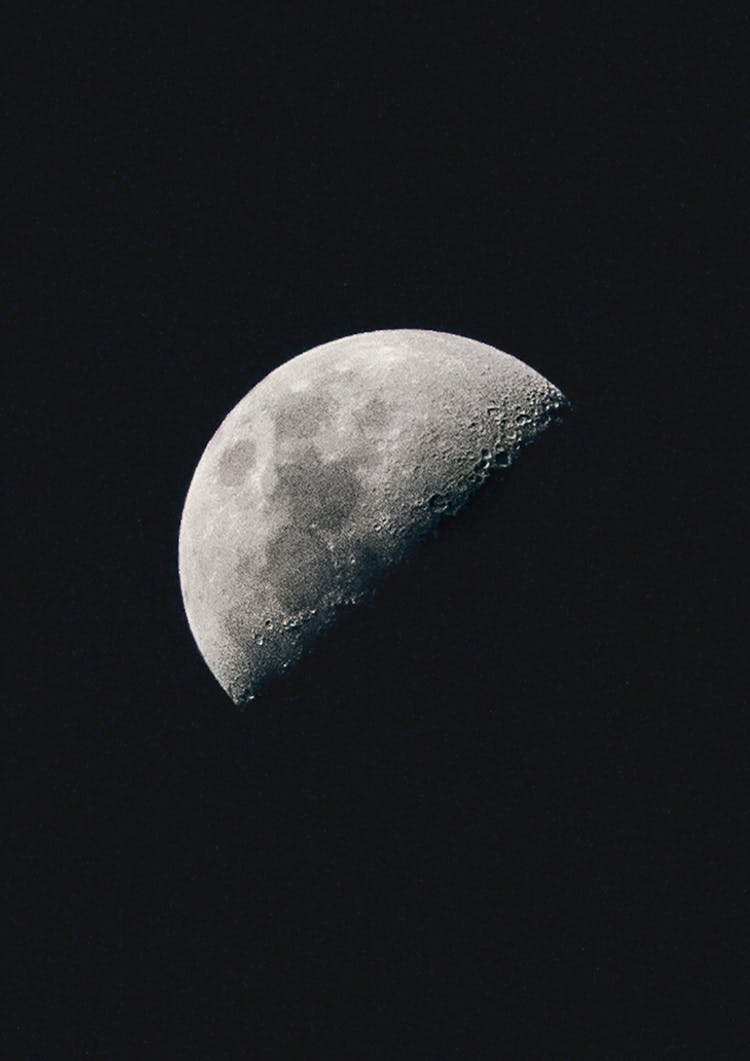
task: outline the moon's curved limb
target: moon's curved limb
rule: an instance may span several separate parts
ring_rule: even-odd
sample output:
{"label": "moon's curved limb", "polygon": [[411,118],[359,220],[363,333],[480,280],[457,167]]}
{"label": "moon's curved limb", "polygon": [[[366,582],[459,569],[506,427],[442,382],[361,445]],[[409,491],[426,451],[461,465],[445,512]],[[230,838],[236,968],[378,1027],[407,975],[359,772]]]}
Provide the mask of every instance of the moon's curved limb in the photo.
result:
{"label": "moon's curved limb", "polygon": [[510,466],[521,450],[568,410],[568,402],[559,390],[522,361],[482,343],[447,333],[419,330],[390,330],[353,335],[314,348],[275,369],[235,406],[210,440],[198,464],[185,501],[179,536],[179,570],[184,604],[191,630],[209,668],[235,703],[247,703],[267,681],[294,663],[343,606],[359,601],[444,515],[457,511],[495,468]]}

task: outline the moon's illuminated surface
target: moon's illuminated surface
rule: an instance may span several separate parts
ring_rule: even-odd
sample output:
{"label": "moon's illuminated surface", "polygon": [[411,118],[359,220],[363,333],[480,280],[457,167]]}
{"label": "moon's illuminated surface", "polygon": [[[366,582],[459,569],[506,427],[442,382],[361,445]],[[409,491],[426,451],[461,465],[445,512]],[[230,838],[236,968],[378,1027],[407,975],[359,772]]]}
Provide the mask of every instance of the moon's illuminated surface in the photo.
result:
{"label": "moon's illuminated surface", "polygon": [[419,330],[389,330],[353,335],[317,347],[279,366],[247,394],[227,416],[206,447],[189,486],[179,531],[179,570],[184,603],[191,630],[208,667],[237,705],[252,699],[267,680],[291,666],[344,607],[363,598],[444,515],[458,510],[495,468],[510,466],[522,448],[563,415],[569,405],[560,391],[522,361],[482,343],[451,334]]}

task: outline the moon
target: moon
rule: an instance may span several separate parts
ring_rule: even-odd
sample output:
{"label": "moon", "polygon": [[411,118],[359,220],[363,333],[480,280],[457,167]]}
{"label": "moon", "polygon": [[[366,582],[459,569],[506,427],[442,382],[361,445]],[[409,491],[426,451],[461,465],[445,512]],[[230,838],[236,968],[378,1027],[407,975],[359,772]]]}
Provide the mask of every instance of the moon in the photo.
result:
{"label": "moon", "polygon": [[566,413],[570,404],[556,387],[519,359],[478,341],[438,331],[403,329],[363,333],[328,342],[287,361],[256,385],[229,413],[203,451],[187,493],[179,533],[179,575],[186,616],[197,646],[218,682],[236,705],[247,705],[267,683],[291,667],[343,610],[371,594],[388,570],[401,563],[442,518],[458,511],[496,469],[509,467],[524,448]]}

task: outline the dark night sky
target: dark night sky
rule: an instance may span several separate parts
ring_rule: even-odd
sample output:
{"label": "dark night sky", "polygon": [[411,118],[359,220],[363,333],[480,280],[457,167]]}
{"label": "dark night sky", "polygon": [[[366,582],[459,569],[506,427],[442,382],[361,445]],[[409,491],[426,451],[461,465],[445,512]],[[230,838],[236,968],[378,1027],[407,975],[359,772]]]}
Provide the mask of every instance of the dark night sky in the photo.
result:
{"label": "dark night sky", "polygon": [[[28,1058],[427,1057],[739,1057],[748,984],[746,878],[739,870],[748,847],[746,686],[738,688],[743,588],[730,554],[739,535],[746,295],[740,289],[750,90],[742,54],[749,20],[734,6],[624,14],[587,4],[554,16],[536,6],[366,3],[324,13],[307,4],[239,5],[222,14],[188,5],[66,4],[54,16],[28,13],[13,29],[6,152],[14,164],[10,282],[10,633],[3,758],[11,814],[3,906],[13,932],[4,1055]],[[175,565],[181,503],[198,456],[224,414],[274,366],[314,345],[349,333],[389,327],[424,327],[466,334],[518,355],[558,385],[577,406],[569,427],[532,450],[507,482],[488,492],[277,690],[244,714],[233,709],[201,661],[184,620]]]}

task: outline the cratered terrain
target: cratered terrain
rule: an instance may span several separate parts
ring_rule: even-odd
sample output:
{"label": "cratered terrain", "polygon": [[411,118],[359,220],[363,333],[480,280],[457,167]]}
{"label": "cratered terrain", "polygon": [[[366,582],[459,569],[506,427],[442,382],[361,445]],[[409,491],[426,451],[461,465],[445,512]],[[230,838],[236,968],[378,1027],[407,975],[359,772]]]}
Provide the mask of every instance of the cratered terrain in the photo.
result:
{"label": "cratered terrain", "polygon": [[519,359],[480,342],[441,332],[405,329],[363,333],[323,344],[280,365],[248,393],[226,417],[206,447],[193,476],[183,510],[179,540],[179,571],[185,609],[194,638],[209,668],[236,705],[250,701],[266,683],[294,664],[344,609],[371,594],[388,570],[401,563],[442,518],[457,511],[496,469],[509,467],[523,449],[570,408],[561,391]]}

